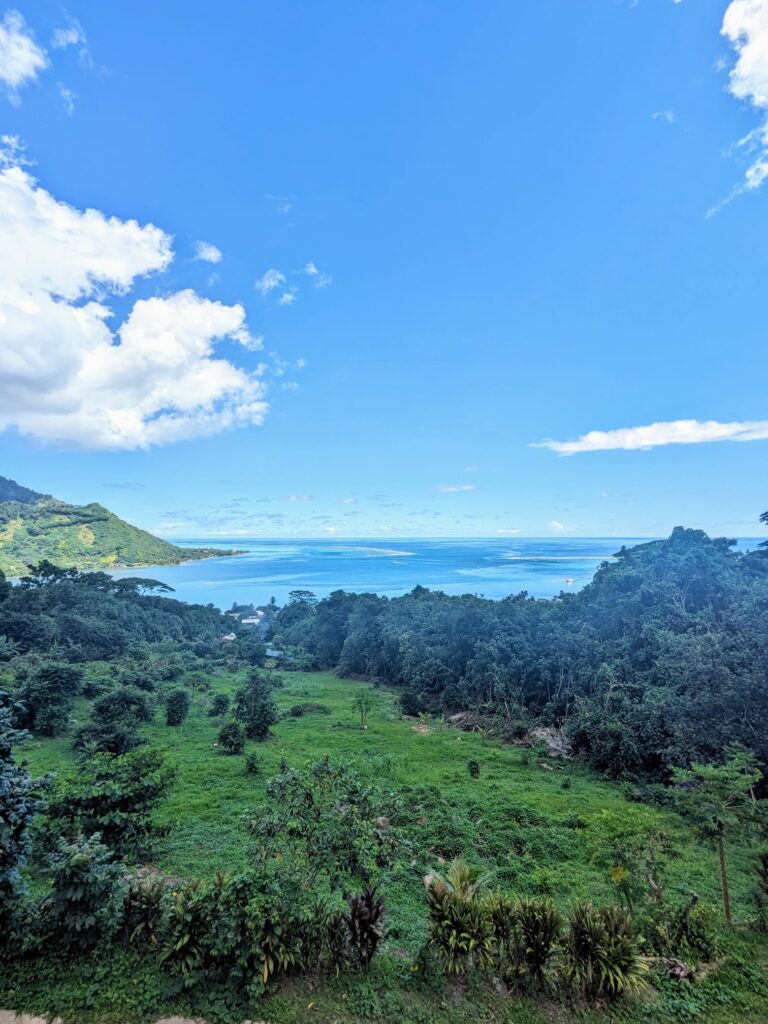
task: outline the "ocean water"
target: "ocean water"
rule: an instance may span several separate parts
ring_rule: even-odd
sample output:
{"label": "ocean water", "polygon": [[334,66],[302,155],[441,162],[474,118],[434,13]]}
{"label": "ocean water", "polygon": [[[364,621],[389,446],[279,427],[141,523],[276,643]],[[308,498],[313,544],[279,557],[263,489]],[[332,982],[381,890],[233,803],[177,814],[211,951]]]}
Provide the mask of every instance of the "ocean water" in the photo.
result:
{"label": "ocean water", "polygon": [[[322,597],[337,589],[393,596],[403,594],[420,585],[454,595],[469,593],[497,599],[524,591],[539,599],[578,590],[591,580],[597,568],[622,546],[646,542],[648,538],[489,539],[261,540],[195,538],[177,542],[184,545],[244,549],[244,554],[164,566],[114,571],[115,576],[143,575],[173,586],[177,598],[227,609],[233,602],[263,604],[274,596],[279,605],[285,603],[291,590],[307,589]],[[739,547],[755,547],[756,541],[739,541]]]}

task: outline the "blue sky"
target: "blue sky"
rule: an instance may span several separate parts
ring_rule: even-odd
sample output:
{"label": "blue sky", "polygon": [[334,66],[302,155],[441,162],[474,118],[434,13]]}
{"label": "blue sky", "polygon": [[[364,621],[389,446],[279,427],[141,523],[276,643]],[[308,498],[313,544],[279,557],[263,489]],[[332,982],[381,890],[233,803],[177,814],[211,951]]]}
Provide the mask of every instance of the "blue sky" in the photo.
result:
{"label": "blue sky", "polygon": [[5,11],[0,38],[0,134],[6,136],[0,222],[0,473],[73,502],[99,501],[132,521],[169,536],[659,535],[680,523],[734,535],[758,535],[757,516],[768,504],[765,297],[768,152],[768,0],[435,2],[124,3],[34,1]]}

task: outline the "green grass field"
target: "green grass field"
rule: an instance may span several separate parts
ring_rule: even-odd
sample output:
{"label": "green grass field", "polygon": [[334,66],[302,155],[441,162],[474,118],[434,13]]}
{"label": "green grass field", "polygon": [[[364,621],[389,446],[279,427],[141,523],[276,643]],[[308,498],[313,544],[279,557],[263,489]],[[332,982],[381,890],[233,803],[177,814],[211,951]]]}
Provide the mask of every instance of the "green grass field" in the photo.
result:
{"label": "green grass field", "polygon": [[[331,713],[283,718],[265,743],[248,742],[246,753],[257,752],[263,763],[258,776],[245,772],[245,756],[227,756],[214,746],[220,722],[207,716],[203,704],[211,695],[199,695],[188,721],[177,730],[166,727],[159,713],[145,734],[177,768],[177,779],[157,818],[171,830],[158,846],[155,861],[162,872],[178,878],[210,877],[218,870],[234,871],[247,865],[251,841],[241,819],[266,804],[265,785],[282,758],[299,767],[325,754],[349,762],[378,785],[400,793],[412,817],[413,859],[397,867],[384,885],[389,909],[387,946],[367,978],[351,977],[280,982],[253,1013],[274,1023],[313,1020],[326,1024],[370,1020],[428,1024],[484,1021],[537,1022],[572,1019],[573,1010],[499,995],[485,986],[447,984],[436,976],[422,977],[413,965],[426,933],[423,874],[458,852],[493,869],[498,886],[519,895],[548,894],[563,906],[576,896],[607,903],[617,898],[607,871],[595,863],[592,825],[605,810],[628,816],[639,812],[621,785],[607,782],[575,763],[545,759],[550,771],[522,749],[447,728],[442,722],[401,718],[394,694],[373,690],[375,705],[364,732],[351,702],[362,683],[340,680],[328,674],[287,673],[276,697],[281,711],[307,700],[327,705]],[[737,926],[729,958],[697,986],[678,983],[650,989],[643,998],[600,1013],[581,1011],[578,1020],[606,1019],[639,1022],[700,1020],[714,1024],[764,1024],[768,1019],[768,989],[765,982],[768,947]],[[56,1008],[78,1020],[102,1019],[124,1023],[156,1016],[158,981],[154,966],[136,963],[126,954],[127,962],[108,969],[99,988],[85,966],[62,972],[51,965],[51,976],[14,978],[13,1004],[31,1010],[50,1009],[50,989],[57,984]],[[668,891],[683,894],[695,888],[704,903],[720,906],[715,854],[694,840],[686,823],[670,812],[666,820],[681,852],[669,870]],[[77,764],[68,738],[28,743],[25,753],[35,772],[65,772]],[[751,916],[749,850],[730,850],[735,919],[743,925]],[[234,692],[241,677],[226,673],[213,678],[214,692]],[[480,762],[480,777],[472,780],[466,767],[470,758]],[[114,972],[133,975],[133,985],[116,982]]]}

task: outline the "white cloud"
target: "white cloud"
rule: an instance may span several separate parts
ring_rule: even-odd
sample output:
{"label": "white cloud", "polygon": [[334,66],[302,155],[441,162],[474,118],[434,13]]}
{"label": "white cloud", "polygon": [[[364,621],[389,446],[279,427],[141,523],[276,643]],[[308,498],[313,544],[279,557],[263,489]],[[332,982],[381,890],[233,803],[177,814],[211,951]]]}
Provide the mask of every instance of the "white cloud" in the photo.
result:
{"label": "white cloud", "polygon": [[332,275],[321,272],[313,261],[309,261],[304,268],[304,273],[312,279],[316,288],[322,288],[332,283]]}
{"label": "white cloud", "polygon": [[292,494],[283,496],[282,500],[294,503],[297,502],[306,502],[312,500],[311,496],[302,494]]}
{"label": "white cloud", "polygon": [[446,493],[469,492],[474,491],[478,488],[473,484],[457,484],[455,485],[436,485],[435,490],[441,493]]}
{"label": "white cloud", "polygon": [[335,534],[337,531],[337,527],[332,525],[330,526],[325,526],[324,528],[324,532],[330,534]]}
{"label": "white cloud", "polygon": [[156,226],[109,217],[94,209],[82,211],[55,199],[6,153],[6,164],[0,172],[0,430],[13,428],[40,441],[96,449],[134,449],[213,433],[231,427],[260,423],[265,415],[264,386],[257,377],[214,355],[215,341],[228,337],[252,347],[243,308],[205,299],[190,290],[136,301],[114,332],[107,324],[113,314],[106,303],[110,295],[127,295],[137,278],[165,269],[172,259],[171,237]]}
{"label": "white cloud", "polygon": [[604,431],[591,431],[574,440],[561,442],[550,440],[535,444],[531,447],[549,448],[561,455],[568,456],[584,452],[621,449],[626,450],[644,450],[672,444],[692,444],[719,441],[751,441],[768,439],[768,420],[722,423],[715,421],[699,421],[690,419],[654,423],[649,425]]}
{"label": "white cloud", "polygon": [[79,22],[73,19],[66,27],[56,29],[51,40],[51,47],[55,49],[62,49],[70,46],[83,45],[87,45],[87,40],[85,32]]}
{"label": "white cloud", "polygon": [[223,255],[220,249],[212,243],[201,241],[195,242],[195,260],[216,264],[222,260]]}
{"label": "white cloud", "polygon": [[675,123],[676,117],[675,112],[671,109],[661,111],[657,111],[652,114],[653,120],[661,120],[669,124]]}
{"label": "white cloud", "polygon": [[28,26],[20,13],[13,9],[6,12],[0,25],[0,80],[10,89],[10,98],[14,103],[18,102],[17,90],[26,84],[35,80],[40,72],[46,69],[49,63],[46,52],[36,43]]}
{"label": "white cloud", "polygon": [[513,536],[521,534],[521,530],[516,528],[510,528],[508,529],[497,529],[496,534],[500,536]]}
{"label": "white cloud", "polygon": [[292,288],[281,295],[278,301],[278,305],[285,306],[293,304],[296,300],[296,289]]}
{"label": "white cloud", "polygon": [[75,101],[77,98],[77,94],[71,89],[61,83],[57,83],[58,90],[66,112],[69,116],[73,116],[75,109]]}
{"label": "white cloud", "polygon": [[560,534],[574,531],[575,527],[563,523],[553,519],[548,524],[548,528],[553,532]]}
{"label": "white cloud", "polygon": [[357,502],[357,498],[353,496],[349,496],[340,500],[340,503],[346,505],[353,504]]}
{"label": "white cloud", "polygon": [[[736,99],[745,100],[759,111],[768,111],[768,2],[764,0],[732,0],[725,12],[721,31],[729,40],[736,52],[737,58],[729,76],[729,90]],[[764,115],[762,123],[739,142],[739,146],[753,154],[742,185],[735,189],[730,198],[739,193],[758,189],[768,177],[768,115]]]}
{"label": "white cloud", "polygon": [[261,278],[256,281],[254,286],[259,293],[266,296],[272,290],[285,284],[286,280],[285,275],[275,269],[271,268],[266,271]]}

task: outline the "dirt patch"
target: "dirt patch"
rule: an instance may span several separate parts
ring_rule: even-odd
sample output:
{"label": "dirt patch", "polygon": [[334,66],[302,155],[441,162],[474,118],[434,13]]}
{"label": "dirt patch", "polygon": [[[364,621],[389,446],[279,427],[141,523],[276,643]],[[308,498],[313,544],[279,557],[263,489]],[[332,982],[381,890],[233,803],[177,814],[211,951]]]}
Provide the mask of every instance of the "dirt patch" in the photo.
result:
{"label": "dirt patch", "polygon": [[414,731],[421,735],[426,735],[431,734],[433,730],[427,723],[423,722],[418,722],[411,726]]}

